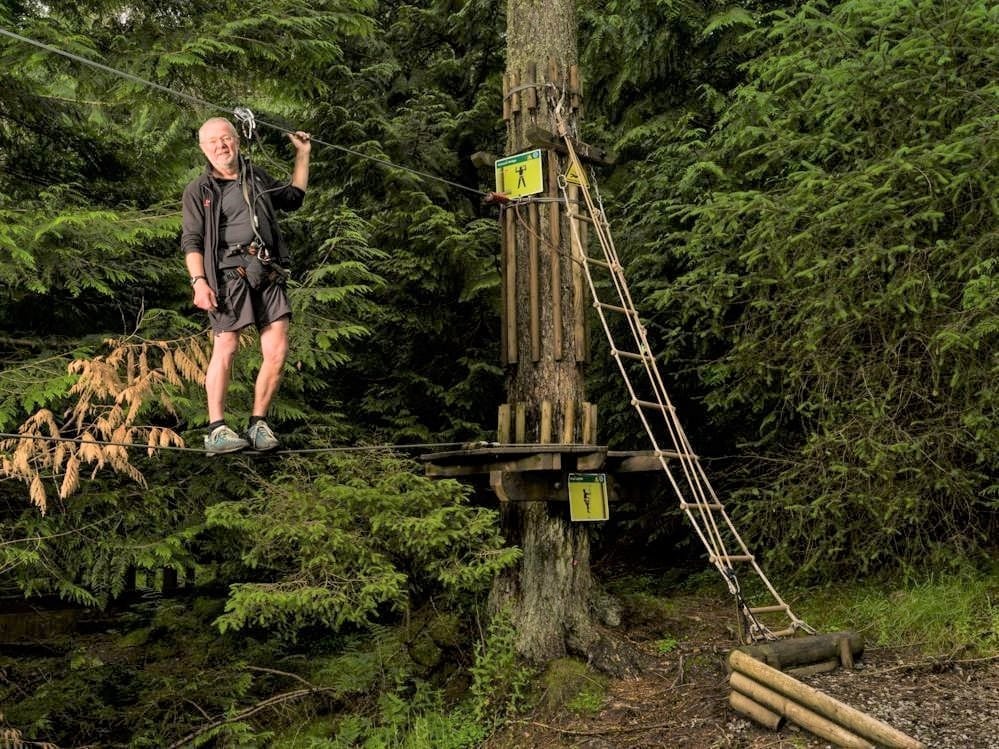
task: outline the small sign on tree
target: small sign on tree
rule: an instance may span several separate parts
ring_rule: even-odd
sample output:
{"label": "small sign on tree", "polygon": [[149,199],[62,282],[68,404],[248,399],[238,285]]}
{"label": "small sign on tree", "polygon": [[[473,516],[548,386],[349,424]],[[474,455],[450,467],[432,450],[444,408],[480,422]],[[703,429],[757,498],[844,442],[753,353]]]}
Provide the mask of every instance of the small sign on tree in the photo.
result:
{"label": "small sign on tree", "polygon": [[606,474],[600,473],[570,473],[568,477],[568,485],[570,509],[570,517],[573,522],[588,521],[603,521],[609,519],[609,512],[607,494]]}
{"label": "small sign on tree", "polygon": [[544,185],[541,148],[499,159],[495,162],[496,186],[496,192],[504,194],[511,198],[517,198],[538,194],[544,191]]}

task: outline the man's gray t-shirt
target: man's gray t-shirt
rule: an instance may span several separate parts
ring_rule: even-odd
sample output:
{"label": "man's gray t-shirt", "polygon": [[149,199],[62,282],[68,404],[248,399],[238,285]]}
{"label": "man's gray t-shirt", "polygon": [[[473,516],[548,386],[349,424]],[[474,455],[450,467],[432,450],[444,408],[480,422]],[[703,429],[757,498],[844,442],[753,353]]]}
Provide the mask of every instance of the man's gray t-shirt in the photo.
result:
{"label": "man's gray t-shirt", "polygon": [[248,245],[253,241],[254,235],[250,211],[238,180],[218,180],[222,191],[221,206],[221,213],[219,226],[222,254],[224,259],[224,249],[234,245]]}

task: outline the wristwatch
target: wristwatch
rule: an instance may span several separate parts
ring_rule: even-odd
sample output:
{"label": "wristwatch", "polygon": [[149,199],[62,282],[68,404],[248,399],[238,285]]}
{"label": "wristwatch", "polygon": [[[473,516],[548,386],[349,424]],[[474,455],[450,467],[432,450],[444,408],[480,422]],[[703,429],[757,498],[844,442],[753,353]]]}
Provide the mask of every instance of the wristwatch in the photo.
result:
{"label": "wristwatch", "polygon": [[192,286],[196,285],[198,280],[205,280],[207,283],[207,277],[203,275],[197,275],[190,278],[190,282]]}

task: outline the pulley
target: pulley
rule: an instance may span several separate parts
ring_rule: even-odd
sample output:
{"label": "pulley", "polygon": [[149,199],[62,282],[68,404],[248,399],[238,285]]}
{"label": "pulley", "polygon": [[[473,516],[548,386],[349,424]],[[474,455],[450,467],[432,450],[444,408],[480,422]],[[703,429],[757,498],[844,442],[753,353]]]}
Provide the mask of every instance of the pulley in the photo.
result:
{"label": "pulley", "polygon": [[243,138],[245,142],[250,142],[255,134],[256,126],[255,116],[249,108],[243,107],[236,107],[233,111],[233,115],[237,119]]}

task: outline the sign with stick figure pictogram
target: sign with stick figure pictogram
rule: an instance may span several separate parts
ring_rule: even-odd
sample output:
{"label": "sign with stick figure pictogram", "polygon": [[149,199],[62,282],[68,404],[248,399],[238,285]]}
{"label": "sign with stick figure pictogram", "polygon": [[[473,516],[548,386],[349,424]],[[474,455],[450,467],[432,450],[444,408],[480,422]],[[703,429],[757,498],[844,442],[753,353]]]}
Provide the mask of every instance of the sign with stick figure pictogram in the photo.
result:
{"label": "sign with stick figure pictogram", "polygon": [[571,520],[575,522],[584,521],[602,521],[609,519],[609,512],[607,491],[606,474],[590,474],[570,473],[568,477],[568,486]]}
{"label": "sign with stick figure pictogram", "polygon": [[513,155],[495,161],[496,191],[514,199],[544,192],[544,186],[541,149]]}

